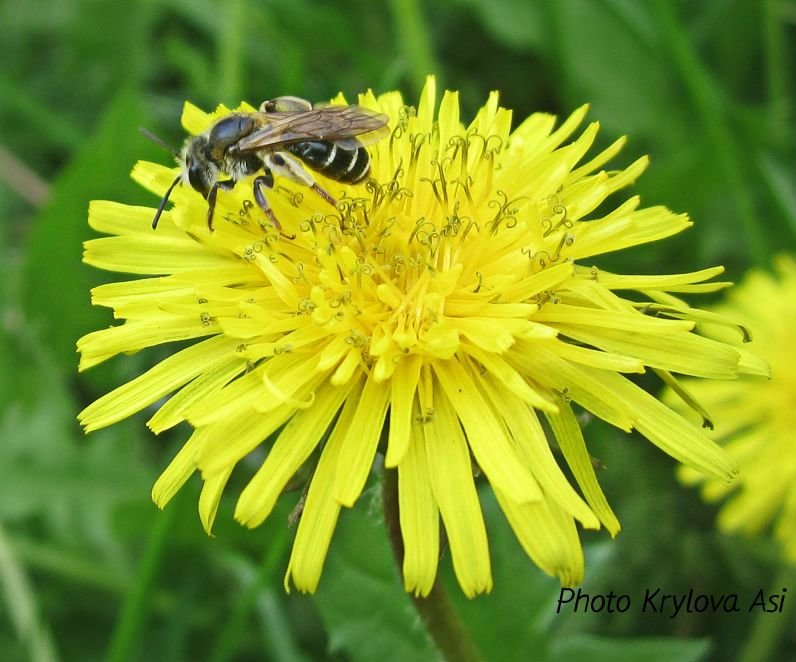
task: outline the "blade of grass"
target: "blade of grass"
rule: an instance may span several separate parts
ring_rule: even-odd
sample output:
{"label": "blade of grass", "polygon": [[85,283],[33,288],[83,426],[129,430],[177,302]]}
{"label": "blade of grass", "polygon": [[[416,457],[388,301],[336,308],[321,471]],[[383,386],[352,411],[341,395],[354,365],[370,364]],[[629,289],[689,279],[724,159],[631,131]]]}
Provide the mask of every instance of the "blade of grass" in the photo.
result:
{"label": "blade of grass", "polygon": [[63,115],[32,96],[22,85],[0,71],[0,98],[4,104],[38,131],[43,143],[48,143],[72,150],[78,148],[85,141],[85,136],[82,130],[71,123]]}
{"label": "blade of grass", "polygon": [[793,586],[796,581],[796,567],[785,565],[769,588],[768,596],[777,595],[782,596],[781,611],[775,617],[771,614],[764,611],[757,614],[750,632],[738,657],[739,662],[764,662],[775,659],[774,655],[780,648],[784,653],[783,641],[787,639],[792,630],[792,620],[791,615],[794,611],[794,600],[784,600],[784,590],[789,586]]}
{"label": "blade of grass", "polygon": [[169,508],[156,516],[152,532],[148,539],[148,543],[140,562],[136,580],[128,594],[111,636],[109,647],[105,658],[107,662],[126,662],[135,658],[135,652],[141,640],[145,621],[150,611],[155,584],[165,556],[172,526],[181,508],[184,498],[179,494]]}
{"label": "blade of grass", "polygon": [[301,652],[294,640],[294,631],[286,614],[283,595],[279,592],[270,587],[261,591],[257,597],[256,604],[256,613],[259,618],[260,625],[269,643],[269,651],[276,662],[308,662],[309,658]]}
{"label": "blade of grass", "polygon": [[792,175],[785,166],[776,163],[772,158],[762,154],[755,162],[761,179],[771,200],[786,222],[792,238],[796,238],[796,192],[793,187]]}
{"label": "blade of grass", "polygon": [[0,582],[2,586],[8,613],[19,638],[29,650],[31,662],[55,662],[59,659],[49,630],[39,617],[34,589],[27,578],[25,571],[8,540],[4,528],[0,524]]}
{"label": "blade of grass", "polygon": [[246,0],[229,0],[225,5],[219,27],[217,38],[218,76],[220,99],[226,103],[235,106],[241,101],[244,62],[243,46],[247,29],[246,17],[248,13]]}
{"label": "blade of grass", "polygon": [[428,29],[418,0],[390,0],[390,7],[394,24],[397,30],[400,47],[409,64],[411,82],[414,88],[415,96],[419,95],[423,87],[426,76],[430,74],[441,76],[442,72],[435,58],[430,33]]}
{"label": "blade of grass", "polygon": [[765,60],[766,82],[769,104],[769,118],[773,132],[779,140],[786,140],[792,111],[791,105],[790,86],[791,74],[788,69],[788,57],[784,19],[783,3],[779,0],[765,0],[761,4],[763,15],[763,43],[765,50]]}
{"label": "blade of grass", "polygon": [[8,188],[16,193],[34,207],[38,209],[43,206],[49,197],[50,189],[49,184],[27,166],[24,162],[4,146],[0,144],[0,179]]}
{"label": "blade of grass", "polygon": [[716,161],[727,182],[728,195],[733,199],[751,257],[757,265],[764,267],[768,261],[768,252],[763,231],[758,222],[755,206],[746,179],[739,153],[736,147],[718,88],[707,69],[700,60],[675,12],[676,5],[667,0],[655,0],[653,6],[668,53],[690,97],[696,115],[712,145]]}
{"label": "blade of grass", "polygon": [[209,657],[210,662],[228,662],[236,657],[244,629],[250,627],[248,619],[254,608],[261,619],[265,637],[269,644],[269,652],[278,662],[292,662],[302,659],[300,652],[292,637],[291,628],[285,615],[283,607],[274,591],[269,586],[278,565],[286,552],[289,542],[288,530],[282,526],[269,541],[268,549],[256,573],[252,576],[242,578],[245,588],[233,609],[222,630],[212,653]]}

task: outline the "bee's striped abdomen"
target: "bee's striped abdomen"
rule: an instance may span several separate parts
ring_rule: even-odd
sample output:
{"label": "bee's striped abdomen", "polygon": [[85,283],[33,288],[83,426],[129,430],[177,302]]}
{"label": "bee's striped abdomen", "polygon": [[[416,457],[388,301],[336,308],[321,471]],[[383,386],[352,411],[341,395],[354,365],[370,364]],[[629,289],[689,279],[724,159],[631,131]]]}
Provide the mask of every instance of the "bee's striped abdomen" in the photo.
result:
{"label": "bee's striped abdomen", "polygon": [[345,183],[357,183],[366,177],[369,171],[369,157],[365,147],[360,147],[352,150],[344,149],[335,143],[326,141],[305,141],[288,145],[285,149],[301,159],[306,165],[331,179]]}

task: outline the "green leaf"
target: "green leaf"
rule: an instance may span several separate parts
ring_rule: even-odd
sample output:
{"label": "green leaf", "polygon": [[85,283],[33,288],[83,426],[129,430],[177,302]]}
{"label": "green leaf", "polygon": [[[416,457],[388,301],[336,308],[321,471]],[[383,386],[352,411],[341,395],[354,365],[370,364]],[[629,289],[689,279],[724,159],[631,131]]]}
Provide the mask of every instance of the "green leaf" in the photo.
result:
{"label": "green leaf", "polygon": [[615,662],[619,659],[623,662],[669,662],[674,659],[680,662],[697,662],[704,659],[710,648],[710,642],[706,639],[681,640],[672,638],[611,639],[587,634],[574,634],[557,640],[551,648],[551,660],[577,660],[581,662]]}
{"label": "green leaf", "polygon": [[329,633],[331,651],[344,650],[353,662],[371,662],[375,660],[400,662],[438,659],[432,644],[423,630],[410,599],[403,589],[391,552],[379,504],[378,508],[367,509],[367,493],[353,510],[344,510],[336,531],[315,601]]}
{"label": "green leaf", "polygon": [[763,155],[758,158],[757,165],[770,196],[785,222],[783,225],[787,227],[792,235],[796,235],[796,190],[793,185],[792,172],[788,170],[789,166],[767,155]]}
{"label": "green leaf", "polygon": [[479,2],[475,0],[460,0],[461,4],[471,6],[481,17],[486,27],[498,40],[511,47],[518,48],[525,47],[537,48],[545,39],[545,27],[543,19],[543,10],[539,3],[532,3],[525,0],[493,0],[489,2]]}
{"label": "green leaf", "polygon": [[28,658],[33,662],[56,662],[59,658],[51,635],[49,626],[40,619],[39,614],[38,598],[23,566],[12,550],[4,529],[0,525],[0,588],[5,609],[20,640],[28,652]]}
{"label": "green leaf", "polygon": [[129,201],[149,199],[129,180],[128,174],[133,164],[147,151],[136,128],[145,123],[138,92],[123,89],[110,104],[94,136],[88,140],[55,182],[50,200],[36,221],[30,236],[21,289],[22,307],[38,332],[42,342],[50,346],[56,366],[66,373],[73,371],[76,365],[75,345],[76,339],[89,331],[109,325],[109,314],[90,306],[89,289],[101,281],[100,273],[82,264],[82,243],[93,236],[87,225],[87,211],[89,200],[102,198]]}
{"label": "green leaf", "polygon": [[[587,102],[593,105],[590,119],[599,119],[609,135],[657,136],[666,131],[681,131],[690,119],[682,105],[672,104],[673,77],[669,63],[660,57],[659,42],[661,38],[644,4],[616,2],[581,2],[573,0],[549,4],[558,64],[568,95],[567,106]],[[661,122],[663,111],[668,121]]]}

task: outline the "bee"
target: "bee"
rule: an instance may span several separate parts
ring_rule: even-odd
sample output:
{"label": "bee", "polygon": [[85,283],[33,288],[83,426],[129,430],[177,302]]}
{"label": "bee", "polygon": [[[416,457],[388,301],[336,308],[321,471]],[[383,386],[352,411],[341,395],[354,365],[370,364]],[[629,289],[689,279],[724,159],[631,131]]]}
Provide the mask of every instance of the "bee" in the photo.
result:
{"label": "bee", "polygon": [[163,196],[152,222],[153,229],[157,227],[160,217],[173,190],[179,183],[188,184],[208,201],[207,226],[212,232],[214,211],[219,190],[230,192],[241,178],[257,174],[252,183],[254,199],[275,228],[281,232],[281,226],[268,201],[265,191],[274,188],[274,174],[309,187],[329,204],[336,207],[336,200],[316,182],[304,166],[342,183],[356,184],[366,178],[370,170],[370,160],[365,146],[383,138],[389,133],[387,115],[354,105],[326,105],[314,107],[309,101],[293,96],[281,96],[262,103],[257,112],[234,112],[218,120],[204,133],[187,139],[178,157],[182,170]]}

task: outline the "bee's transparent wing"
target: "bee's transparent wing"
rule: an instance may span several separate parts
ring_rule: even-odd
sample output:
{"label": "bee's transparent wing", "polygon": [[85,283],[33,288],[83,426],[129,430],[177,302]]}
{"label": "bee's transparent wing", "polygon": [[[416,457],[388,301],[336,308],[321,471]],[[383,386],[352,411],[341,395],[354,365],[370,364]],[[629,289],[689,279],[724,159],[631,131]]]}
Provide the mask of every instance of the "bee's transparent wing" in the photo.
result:
{"label": "bee's transparent wing", "polygon": [[388,116],[359,106],[324,106],[301,112],[280,112],[258,113],[258,120],[263,126],[238,142],[237,149],[242,152],[254,151],[299,142],[314,140],[332,142],[345,149],[354,149],[377,141],[389,135]]}

